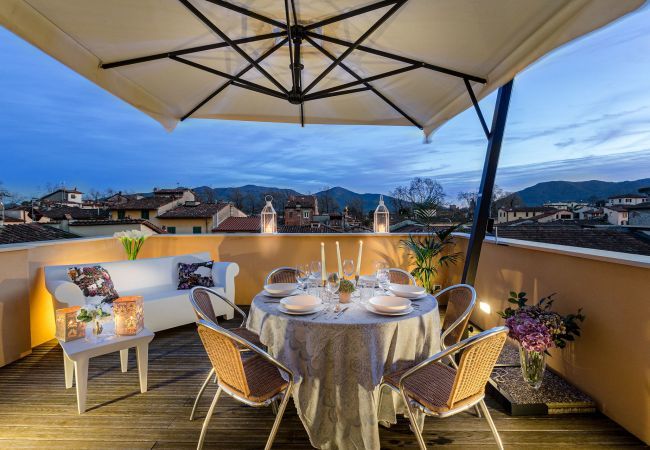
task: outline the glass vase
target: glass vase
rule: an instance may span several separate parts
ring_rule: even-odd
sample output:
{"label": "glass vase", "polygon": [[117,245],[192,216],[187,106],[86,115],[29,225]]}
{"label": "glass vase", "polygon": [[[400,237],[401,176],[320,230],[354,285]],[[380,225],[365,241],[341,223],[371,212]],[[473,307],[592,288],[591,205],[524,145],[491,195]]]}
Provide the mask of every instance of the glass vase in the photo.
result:
{"label": "glass vase", "polygon": [[542,384],[546,365],[545,360],[545,352],[528,351],[521,346],[519,350],[520,354],[520,361],[523,379],[534,389],[539,389]]}

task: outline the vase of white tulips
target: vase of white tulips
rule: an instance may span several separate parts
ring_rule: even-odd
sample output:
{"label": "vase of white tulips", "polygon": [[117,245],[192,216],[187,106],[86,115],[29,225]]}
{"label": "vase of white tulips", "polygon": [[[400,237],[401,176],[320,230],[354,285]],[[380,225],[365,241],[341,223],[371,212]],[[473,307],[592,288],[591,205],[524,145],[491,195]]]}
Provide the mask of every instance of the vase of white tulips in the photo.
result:
{"label": "vase of white tulips", "polygon": [[137,230],[130,230],[128,231],[118,232],[114,234],[114,237],[119,240],[122,244],[127,254],[128,260],[135,260],[144,242],[148,237],[144,232]]}

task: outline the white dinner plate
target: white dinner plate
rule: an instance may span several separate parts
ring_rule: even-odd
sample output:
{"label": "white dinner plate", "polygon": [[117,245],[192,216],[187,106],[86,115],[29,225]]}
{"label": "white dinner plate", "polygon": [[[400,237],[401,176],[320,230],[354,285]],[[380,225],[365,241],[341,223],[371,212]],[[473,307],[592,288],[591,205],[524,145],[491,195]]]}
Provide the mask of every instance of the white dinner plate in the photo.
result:
{"label": "white dinner plate", "polygon": [[297,283],[273,283],[264,286],[264,291],[266,295],[274,297],[285,297],[293,294],[296,290],[298,286]]}
{"label": "white dinner plate", "polygon": [[391,292],[397,296],[410,299],[417,298],[421,297],[426,294],[425,289],[419,286],[395,284],[391,283],[389,286],[390,293]]}
{"label": "white dinner plate", "polygon": [[367,310],[373,313],[381,315],[390,316],[398,316],[405,315],[409,314],[414,311],[414,308],[410,305],[406,310],[397,312],[385,312],[379,311],[373,308],[371,304],[366,304],[365,306]]}
{"label": "white dinner plate", "polygon": [[325,305],[321,304],[315,307],[314,309],[306,311],[291,311],[286,309],[282,304],[278,304],[278,310],[283,313],[291,315],[306,315],[313,314],[320,311],[324,309]]}

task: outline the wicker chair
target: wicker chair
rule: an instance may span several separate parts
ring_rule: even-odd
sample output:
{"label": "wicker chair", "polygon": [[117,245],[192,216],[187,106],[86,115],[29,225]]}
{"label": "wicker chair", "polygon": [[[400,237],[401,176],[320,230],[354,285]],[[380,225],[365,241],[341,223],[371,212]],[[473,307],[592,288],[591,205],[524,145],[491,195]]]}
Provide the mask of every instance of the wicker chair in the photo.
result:
{"label": "wicker chair", "polygon": [[[198,324],[198,332],[212,365],[218,376],[218,389],[213,399],[203,424],[197,447],[200,450],[203,446],[209,423],[221,393],[224,392],[240,402],[250,406],[257,407],[268,406],[281,399],[273,426],[266,443],[265,450],[271,448],[292,391],[296,378],[293,372],[266,352],[240,336],[211,322],[200,320]],[[240,347],[244,347],[255,354],[248,358],[243,357]],[[288,381],[283,378],[281,371],[286,374]]]}
{"label": "wicker chair", "polygon": [[475,290],[472,286],[465,284],[457,284],[444,289],[434,295],[437,299],[442,296],[446,295],[448,300],[444,320],[442,326],[441,345],[443,349],[457,343],[461,340],[467,326],[471,314],[475,306],[477,294]]}
{"label": "wicker chair", "polygon": [[417,283],[414,277],[408,272],[402,269],[398,268],[389,268],[390,283],[398,284],[411,285],[416,285]]}
{"label": "wicker chair", "polygon": [[296,268],[292,267],[280,267],[271,271],[267,276],[265,281],[265,285],[276,283],[296,283]]}
{"label": "wicker chair", "polygon": [[[476,406],[480,406],[492,432],[499,449],[504,449],[500,437],[484,401],[485,387],[506,339],[508,331],[507,327],[497,327],[455,344],[413,367],[384,376],[379,388],[381,390],[386,387],[400,394],[406,406],[412,429],[416,435],[420,448],[426,450],[426,445],[414,414],[414,409],[419,409],[426,415],[441,418],[448,417]],[[458,368],[450,367],[440,361],[462,351]]]}
{"label": "wicker chair", "polygon": [[[247,320],[246,313],[224,296],[213,290],[205,287],[194,287],[190,292],[190,301],[193,307],[198,320],[202,320],[216,324],[218,323],[212,303],[211,295],[215,296],[228,304],[243,317],[240,327],[230,329],[231,332],[241,337],[259,347],[263,347],[258,335],[244,327]],[[214,369],[211,369],[208,374],[197,395],[190,415],[190,420],[193,420],[200,400],[205,390],[211,379],[215,374]],[[240,347],[240,351],[250,351],[245,347]]]}

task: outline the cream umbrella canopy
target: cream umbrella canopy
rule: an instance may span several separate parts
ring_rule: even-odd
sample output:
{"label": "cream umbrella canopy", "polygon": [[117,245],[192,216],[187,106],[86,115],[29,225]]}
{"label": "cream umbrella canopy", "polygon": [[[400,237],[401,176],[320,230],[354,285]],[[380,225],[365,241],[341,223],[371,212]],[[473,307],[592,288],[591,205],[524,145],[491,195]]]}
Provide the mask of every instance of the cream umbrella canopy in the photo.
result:
{"label": "cream umbrella canopy", "polygon": [[[609,23],[641,6],[644,0],[383,0],[136,0],[3,0],[0,4],[0,21],[4,26],[100,86],[159,121],[169,131],[186,118],[205,118],[296,123],[394,125],[418,126],[428,134],[505,83],[537,59],[561,45]],[[486,136],[490,131],[479,113]]]}

